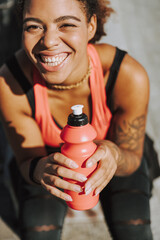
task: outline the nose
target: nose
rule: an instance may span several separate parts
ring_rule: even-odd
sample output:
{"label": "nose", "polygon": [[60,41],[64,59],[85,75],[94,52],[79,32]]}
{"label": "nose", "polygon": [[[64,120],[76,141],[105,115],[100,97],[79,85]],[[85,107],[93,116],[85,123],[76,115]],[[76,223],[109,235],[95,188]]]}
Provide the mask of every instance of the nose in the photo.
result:
{"label": "nose", "polygon": [[48,48],[55,47],[53,46],[58,46],[60,41],[59,35],[58,34],[56,30],[49,30],[45,31],[45,32],[41,40],[44,46]]}

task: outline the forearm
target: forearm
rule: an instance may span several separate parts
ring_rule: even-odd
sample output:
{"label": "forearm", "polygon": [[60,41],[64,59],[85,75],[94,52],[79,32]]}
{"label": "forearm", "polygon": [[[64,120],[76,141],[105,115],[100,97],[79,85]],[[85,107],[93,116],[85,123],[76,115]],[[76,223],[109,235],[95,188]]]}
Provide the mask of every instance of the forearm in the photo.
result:
{"label": "forearm", "polygon": [[[108,138],[114,145],[113,146],[113,150],[115,147],[115,149],[117,153],[117,168],[116,175],[119,176],[126,176],[131,174],[137,170],[137,169],[140,165],[143,152],[144,139],[145,133],[145,126],[146,118],[145,114],[137,117],[132,120],[122,120],[118,122],[116,122],[116,118],[114,119],[113,124],[109,131]],[[117,120],[118,121],[118,117]]]}
{"label": "forearm", "polygon": [[95,142],[99,147],[99,151],[100,149],[102,151],[102,155],[104,155],[104,160],[107,162],[108,166],[111,161],[116,163],[116,169],[114,175],[119,176],[127,176],[133,173],[137,170],[140,165],[141,161],[141,156],[137,154],[133,151],[124,149],[120,147],[115,143],[113,141],[107,140],[96,140]]}
{"label": "forearm", "polygon": [[21,173],[21,174],[26,181],[31,184],[34,184],[31,180],[29,176],[30,165],[32,160],[33,159],[29,159],[27,160],[26,160],[20,163],[19,165],[19,169]]}
{"label": "forearm", "polygon": [[19,168],[22,175],[27,182],[31,184],[40,184],[40,182],[38,177],[37,170],[39,174],[39,171],[36,169],[38,169],[38,165],[41,165],[41,163],[39,162],[43,161],[42,157],[39,157],[35,158],[29,159],[21,163]]}
{"label": "forearm", "polygon": [[134,152],[123,149],[117,146],[118,155],[117,160],[117,169],[115,175],[118,176],[125,176],[129,175],[133,173],[137,170],[140,165],[141,161],[141,157],[134,153]]}

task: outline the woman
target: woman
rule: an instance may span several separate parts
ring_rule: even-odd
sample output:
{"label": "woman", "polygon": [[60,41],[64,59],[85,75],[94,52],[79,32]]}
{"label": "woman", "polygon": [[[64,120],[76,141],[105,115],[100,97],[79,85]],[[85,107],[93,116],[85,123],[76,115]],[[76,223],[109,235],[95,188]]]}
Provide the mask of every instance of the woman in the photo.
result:
{"label": "woman", "polygon": [[[147,168],[145,160],[142,156],[149,95],[149,80],[146,72],[140,64],[125,52],[107,44],[90,44],[96,42],[104,35],[103,26],[112,11],[108,2],[97,0],[31,0],[27,1],[17,1],[23,22],[23,48],[1,68],[0,90],[1,112],[1,117],[8,137],[15,154],[16,159],[21,175],[19,196],[20,206],[20,218],[21,238],[26,240],[33,239],[60,239],[61,231],[66,210],[66,201],[72,201],[71,197],[62,191],[68,189],[78,192],[83,191],[79,185],[69,183],[62,178],[65,177],[85,183],[85,191],[88,195],[92,190],[96,194],[100,193],[100,197],[105,217],[110,229],[113,239],[153,239],[150,228],[149,203],[149,182],[147,178]],[[69,159],[60,153],[60,145],[63,141],[59,138],[61,130],[66,124],[71,106],[79,103],[84,105],[84,111],[88,116],[91,123],[97,131],[96,143],[98,147],[96,152],[87,160],[86,167],[90,167],[98,161],[98,168],[89,179],[73,170],[78,167],[73,159]]]}

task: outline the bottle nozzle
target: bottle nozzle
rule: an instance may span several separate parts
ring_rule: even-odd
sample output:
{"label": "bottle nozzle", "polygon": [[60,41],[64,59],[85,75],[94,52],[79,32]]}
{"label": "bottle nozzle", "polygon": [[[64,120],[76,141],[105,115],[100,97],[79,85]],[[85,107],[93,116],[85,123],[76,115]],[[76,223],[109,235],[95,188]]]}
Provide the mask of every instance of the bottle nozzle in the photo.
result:
{"label": "bottle nozzle", "polygon": [[75,105],[70,108],[73,110],[73,115],[80,115],[84,112],[83,111],[82,109],[85,107],[82,105]]}
{"label": "bottle nozzle", "polygon": [[88,118],[86,114],[82,112],[84,111],[82,109],[85,107],[82,105],[75,105],[70,108],[74,111],[68,116],[68,125],[73,126],[83,126],[87,124],[88,124]]}

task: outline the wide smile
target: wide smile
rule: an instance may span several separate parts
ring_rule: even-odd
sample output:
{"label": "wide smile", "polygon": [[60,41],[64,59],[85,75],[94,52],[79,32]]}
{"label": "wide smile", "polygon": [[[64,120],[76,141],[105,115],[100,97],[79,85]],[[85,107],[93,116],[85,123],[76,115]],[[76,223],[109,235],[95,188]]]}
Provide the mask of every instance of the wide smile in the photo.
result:
{"label": "wide smile", "polygon": [[59,54],[53,55],[49,55],[39,54],[37,57],[37,59],[40,64],[45,70],[50,71],[56,71],[60,69],[64,64],[67,60],[70,54],[68,53],[61,53]]}

